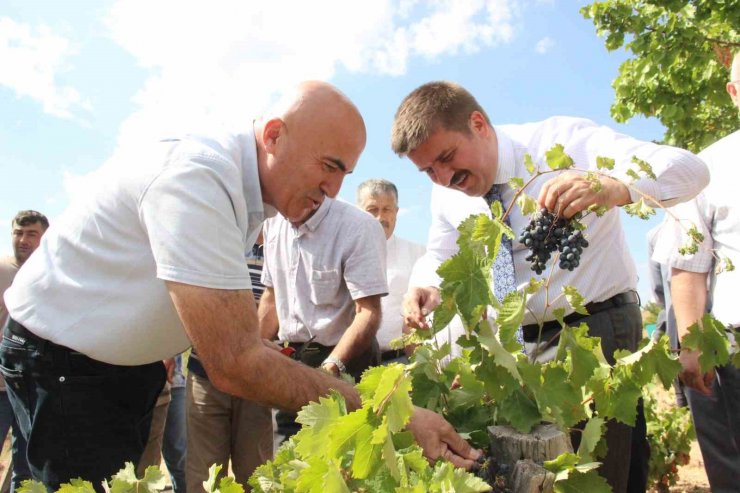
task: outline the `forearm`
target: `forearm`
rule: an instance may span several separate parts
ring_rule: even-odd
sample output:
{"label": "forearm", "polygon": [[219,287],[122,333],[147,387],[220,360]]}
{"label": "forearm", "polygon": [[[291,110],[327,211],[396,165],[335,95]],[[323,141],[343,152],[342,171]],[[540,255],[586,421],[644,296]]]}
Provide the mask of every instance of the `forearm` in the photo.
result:
{"label": "forearm", "polygon": [[671,297],[677,324],[679,340],[686,334],[689,327],[701,319],[705,312],[707,293],[707,279],[708,273],[697,273],[673,268],[672,272],[671,287]]}
{"label": "forearm", "polygon": [[337,358],[346,363],[356,357],[367,351],[371,348],[381,321],[380,296],[373,296],[356,301],[356,313],[352,323],[346,330],[334,349],[331,354],[333,357]]}
{"label": "forearm", "polygon": [[258,307],[258,316],[259,330],[262,338],[272,340],[276,338],[279,328],[279,324],[275,301],[274,289],[266,286]]}
{"label": "forearm", "polygon": [[185,329],[214,386],[223,392],[267,405],[290,410],[295,410],[335,389],[344,395],[349,408],[354,409],[360,405],[359,396],[353,387],[335,378],[296,362],[264,344],[257,326],[257,316],[251,291],[245,290],[217,290],[177,283],[167,282],[171,297]]}

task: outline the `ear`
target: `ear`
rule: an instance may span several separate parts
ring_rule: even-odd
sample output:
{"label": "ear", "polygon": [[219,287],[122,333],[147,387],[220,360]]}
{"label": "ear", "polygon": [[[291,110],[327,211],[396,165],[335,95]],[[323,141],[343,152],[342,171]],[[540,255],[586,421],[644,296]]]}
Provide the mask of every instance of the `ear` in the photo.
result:
{"label": "ear", "polygon": [[728,82],[726,85],[726,89],[733,101],[736,101],[738,97],[738,91],[735,83],[733,82]]}
{"label": "ear", "polygon": [[278,118],[273,118],[265,123],[262,133],[262,139],[265,150],[268,154],[275,154],[278,143],[284,130],[284,122]]}
{"label": "ear", "polygon": [[476,110],[472,112],[469,119],[469,123],[471,130],[474,133],[478,135],[485,135],[488,131],[490,127],[482,113]]}

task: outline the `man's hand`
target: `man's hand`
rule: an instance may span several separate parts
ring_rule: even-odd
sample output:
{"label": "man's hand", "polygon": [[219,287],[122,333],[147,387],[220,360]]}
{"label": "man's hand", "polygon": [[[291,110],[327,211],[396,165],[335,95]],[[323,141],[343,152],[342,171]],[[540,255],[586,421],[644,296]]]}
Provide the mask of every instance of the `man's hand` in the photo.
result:
{"label": "man's hand", "polygon": [[430,328],[426,318],[440,303],[440,296],[438,288],[430,287],[411,287],[404,297],[403,304],[403,313],[404,321],[408,327],[426,329]]}
{"label": "man's hand", "polygon": [[698,359],[701,353],[698,351],[691,351],[683,349],[680,353],[679,360],[683,368],[679,376],[682,382],[687,386],[709,397],[712,392],[711,387],[715,376],[715,372],[713,368],[706,373],[702,373]]}
{"label": "man's hand", "polygon": [[481,451],[472,448],[454,429],[443,417],[438,414],[426,409],[415,407],[415,411],[407,427],[423,450],[425,457],[431,462],[441,458],[449,461],[455,466],[470,469],[481,455]]}
{"label": "man's hand", "polygon": [[172,384],[174,376],[174,372],[176,367],[176,363],[174,358],[171,358],[163,360],[164,367],[165,366],[167,382]]}
{"label": "man's hand", "polygon": [[613,207],[629,203],[631,199],[627,186],[615,179],[602,176],[598,177],[601,183],[600,190],[596,191],[593,183],[587,180],[584,174],[570,171],[562,173],[545,183],[541,189],[538,200],[540,206],[552,211],[557,215],[566,218],[570,218],[577,213],[587,209],[592,205],[603,206],[609,209]]}

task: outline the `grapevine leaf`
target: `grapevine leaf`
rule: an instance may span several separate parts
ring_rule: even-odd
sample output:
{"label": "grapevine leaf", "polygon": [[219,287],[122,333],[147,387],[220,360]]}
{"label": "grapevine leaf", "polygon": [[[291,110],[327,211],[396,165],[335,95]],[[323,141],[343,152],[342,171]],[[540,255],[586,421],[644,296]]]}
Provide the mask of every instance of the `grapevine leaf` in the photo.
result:
{"label": "grapevine leaf", "polygon": [[411,380],[406,376],[404,365],[398,364],[393,365],[386,366],[376,387],[375,394],[372,401],[373,410],[377,412],[381,410],[381,406],[385,405],[384,413],[388,420],[388,427],[391,432],[401,431],[408,422],[413,412],[413,405],[409,394],[411,390]]}
{"label": "grapevine leaf", "polygon": [[518,381],[522,381],[517,368],[516,358],[508,351],[504,348],[499,339],[499,334],[494,334],[492,328],[487,324],[482,324],[478,337],[482,347],[485,348],[494,359],[495,363],[507,369],[512,376]]}
{"label": "grapevine leaf", "polygon": [[637,402],[641,395],[641,388],[632,377],[631,368],[625,365],[613,367],[611,380],[591,380],[588,385],[593,387],[594,402],[599,416],[606,418],[613,418],[631,426],[635,425]]}
{"label": "grapevine leaf", "polygon": [[642,197],[635,202],[623,206],[623,208],[627,214],[638,217],[644,220],[655,214],[655,209],[647,204]]}
{"label": "grapevine leaf", "polygon": [[597,174],[593,172],[586,172],[585,179],[591,184],[590,187],[592,192],[597,193],[602,190],[603,186]]}
{"label": "grapevine leaf", "polygon": [[612,491],[606,480],[595,471],[590,471],[586,473],[575,472],[569,475],[568,478],[554,483],[554,491],[557,493],[609,493]]}
{"label": "grapevine leaf", "polygon": [[218,479],[218,476],[223,466],[216,464],[214,464],[209,467],[207,480],[203,484],[206,491],[210,493],[216,491],[216,487]]}
{"label": "grapevine leaf", "polygon": [[[83,480],[79,478],[71,479],[69,483],[62,484],[56,493],[95,493],[95,490],[91,482]],[[45,489],[37,491],[38,493],[45,492],[46,490],[41,482],[37,484]],[[33,493],[33,491],[25,489],[21,490],[20,488],[16,491],[20,492],[24,491],[28,493]]]}
{"label": "grapevine leaf", "polygon": [[564,152],[564,146],[561,144],[557,144],[545,153],[546,161],[549,167],[553,170],[564,170],[572,168],[575,164],[572,158]]}
{"label": "grapevine leaf", "polygon": [[309,457],[315,455],[322,455],[324,452],[324,445],[322,439],[334,423],[339,419],[346,414],[346,409],[343,404],[343,399],[338,397],[335,394],[331,397],[320,397],[318,403],[313,402],[304,407],[298,414],[296,422],[303,425],[297,436],[300,435],[300,440],[297,440],[296,448],[296,452],[302,456]]}
{"label": "grapevine leaf", "polygon": [[132,462],[127,462],[124,467],[111,479],[110,488],[112,493],[126,493],[140,491],[154,491],[163,489],[165,485],[165,480],[164,476],[159,468],[155,466],[151,466],[146,469],[143,479],[139,480],[136,475],[135,468]]}
{"label": "grapevine leaf", "polygon": [[524,289],[524,293],[531,295],[535,294],[538,291],[544,286],[545,280],[537,280],[533,278],[530,278],[529,282]]}
{"label": "grapevine leaf", "polygon": [[529,433],[535,424],[537,424],[543,419],[536,404],[531,396],[527,395],[522,389],[517,389],[501,403],[499,417],[507,422],[516,429],[522,433]]}
{"label": "grapevine leaf", "polygon": [[632,169],[628,169],[626,172],[627,175],[635,181],[641,180],[640,179],[640,177],[636,171]]}
{"label": "grapevine leaf", "polygon": [[470,493],[490,491],[491,487],[486,482],[462,469],[455,468],[448,462],[439,462],[435,465],[434,472],[430,486],[430,492],[441,492]]}
{"label": "grapevine leaf", "polygon": [[392,438],[390,434],[388,434],[383,445],[382,456],[387,469],[396,481],[400,481],[400,473],[398,463]]}
{"label": "grapevine leaf", "polygon": [[458,358],[450,364],[450,370],[456,373],[460,386],[450,392],[449,403],[449,407],[458,407],[479,406],[484,393],[484,384],[474,374],[469,364],[462,363],[462,359]]}
{"label": "grapevine leaf", "polygon": [[[607,366],[600,344],[600,338],[592,337],[588,336],[588,327],[584,322],[577,328],[565,326],[561,332],[556,359],[560,361],[566,361],[570,368],[569,378],[575,385],[582,386],[591,378],[597,368],[601,366]],[[565,359],[570,353],[570,360]]]}
{"label": "grapevine leaf", "polygon": [[562,308],[557,308],[553,310],[553,317],[562,325],[560,326],[564,326],[566,325],[564,319],[565,314],[565,310]]}
{"label": "grapevine leaf", "polygon": [[496,401],[502,401],[519,387],[519,383],[511,374],[507,369],[495,363],[491,357],[485,359],[476,367],[475,372],[477,376],[484,384],[486,392]]}
{"label": "grapevine leaf", "polygon": [[571,286],[564,286],[562,290],[565,295],[566,300],[573,309],[576,312],[583,315],[589,315],[589,314],[584,305],[585,299],[578,291],[575,287]]}
{"label": "grapevine leaf", "polygon": [[604,419],[597,417],[592,417],[586,424],[582,432],[580,444],[578,450],[578,455],[581,459],[580,462],[583,463],[592,462],[593,460],[592,454],[600,441],[604,430]]}
{"label": "grapevine leaf", "polygon": [[682,347],[691,350],[701,350],[701,354],[698,358],[702,373],[706,373],[712,367],[725,365],[729,360],[729,341],[725,334],[725,326],[709,314],[706,314],[702,319],[702,324],[703,328],[699,328],[697,323],[688,328],[688,333],[682,340]]}
{"label": "grapevine leaf", "polygon": [[372,436],[376,427],[383,421],[375,415],[370,407],[366,406],[338,419],[331,428],[328,443],[324,440],[323,445],[325,449],[323,453],[328,457],[336,457],[341,456],[354,449],[354,459],[352,465],[353,476],[357,478],[363,478],[370,474],[372,468],[377,467],[380,463],[382,445],[372,444]]}
{"label": "grapevine leaf", "polygon": [[520,209],[522,215],[527,216],[533,214],[540,208],[536,200],[530,196],[522,192],[516,200],[517,205]]}
{"label": "grapevine leaf", "polygon": [[613,170],[615,165],[615,159],[599,156],[597,156],[596,161],[596,165],[597,169],[602,170],[606,169],[607,170]]}
{"label": "grapevine leaf", "polygon": [[452,290],[461,318],[469,331],[477,324],[488,305],[492,304],[492,297],[490,288],[491,264],[473,255],[471,251],[461,248],[459,252],[440,266],[438,272],[444,279],[442,285],[443,291]]}
{"label": "grapevine leaf", "polygon": [[454,296],[448,295],[446,291],[443,290],[441,303],[435,308],[432,324],[432,331],[436,333],[446,327],[450,323],[457,313],[456,310],[456,306]]}
{"label": "grapevine leaf", "polygon": [[663,337],[658,341],[650,341],[643,348],[620,359],[617,364],[625,364],[633,366],[633,374],[638,385],[647,385],[657,375],[667,391],[670,388],[675,378],[681,370],[681,365],[677,358],[672,355],[667,337]]}
{"label": "grapevine leaf", "polygon": [[22,481],[20,487],[16,491],[19,493],[47,493],[48,491],[46,487],[42,482],[34,480],[28,479]]}
{"label": "grapevine leaf", "polygon": [[729,257],[722,256],[716,266],[715,271],[716,274],[719,274],[723,272],[730,272],[735,270],[734,265]]}
{"label": "grapevine leaf", "polygon": [[[363,402],[369,401],[373,401],[376,395],[376,390],[381,380],[383,375],[386,370],[386,366],[375,366],[377,367],[372,367],[364,372],[360,381],[356,386],[356,388],[360,393]],[[302,421],[296,421],[302,424],[309,424]],[[310,426],[314,426],[314,422],[310,422]],[[311,420],[315,419],[312,412]]]}
{"label": "grapevine leaf", "polygon": [[548,415],[552,416],[557,423],[565,427],[570,427],[582,420],[587,418],[582,404],[583,396],[580,387],[575,387],[569,379],[565,369],[557,366],[547,366],[542,374],[544,383],[536,396],[541,408],[545,408]]}
{"label": "grapevine leaf", "polygon": [[570,452],[564,452],[552,460],[544,461],[543,466],[545,469],[555,474],[555,479],[556,481],[567,478],[573,468],[581,461],[577,454]]}
{"label": "grapevine leaf", "polygon": [[219,483],[219,487],[218,489],[219,493],[244,493],[244,488],[231,477],[222,477]]}
{"label": "grapevine leaf", "polygon": [[513,190],[517,190],[521,189],[524,185],[524,181],[522,178],[518,177],[514,177],[509,180],[509,187],[513,189]]}
{"label": "grapevine leaf", "polygon": [[657,177],[654,172],[650,164],[645,161],[640,159],[635,156],[632,157],[632,162],[638,165],[639,170],[643,173],[649,178],[653,180],[657,180]]}
{"label": "grapevine leaf", "polygon": [[527,171],[530,175],[534,174],[537,168],[535,164],[532,159],[531,155],[527,152],[524,156],[524,161],[525,167]]}
{"label": "grapevine leaf", "polygon": [[601,217],[608,211],[608,207],[604,205],[593,204],[586,209],[589,211],[595,213],[597,217]]}
{"label": "grapevine leaf", "polygon": [[498,310],[496,321],[498,328],[499,339],[507,351],[512,352],[520,350],[521,346],[516,339],[516,333],[520,328],[525,315],[526,305],[525,295],[514,291],[507,294]]}

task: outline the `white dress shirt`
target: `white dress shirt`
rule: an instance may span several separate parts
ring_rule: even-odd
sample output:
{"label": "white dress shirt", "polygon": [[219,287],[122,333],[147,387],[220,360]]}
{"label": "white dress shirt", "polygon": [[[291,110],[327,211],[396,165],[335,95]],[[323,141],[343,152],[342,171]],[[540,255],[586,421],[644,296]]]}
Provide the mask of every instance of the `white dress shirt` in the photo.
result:
{"label": "white dress shirt", "polygon": [[[577,170],[596,169],[597,156],[613,158],[616,165],[611,175],[631,184],[630,192],[633,202],[639,199],[638,189],[668,206],[693,198],[709,181],[707,166],[696,156],[685,150],[637,140],[585,119],[566,117],[554,117],[541,122],[495,127],[498,144],[498,167],[495,183],[507,183],[513,176],[528,179],[529,175],[524,164],[524,157],[528,152],[540,170],[549,170],[544,154],[556,144],[563,144],[565,152],[573,158]],[[551,312],[555,308],[564,308],[566,314],[572,312],[564,296],[559,296],[564,286],[575,286],[588,302],[599,302],[636,287],[637,277],[635,266],[627,247],[618,209],[614,208],[598,219],[593,213],[581,220],[587,227],[584,233],[590,245],[583,251],[579,267],[572,272],[555,267],[550,281],[549,294],[550,306],[545,314],[545,289],[529,297],[525,324],[536,323],[540,317],[545,321],[554,319]],[[458,225],[468,216],[483,212],[490,213],[483,198],[467,196],[461,192],[435,185],[432,192],[431,204],[432,220],[426,254],[415,267],[411,286],[439,286],[440,280],[436,273],[439,264],[457,252]],[[523,289],[531,278],[548,279],[551,267],[538,276],[534,273],[525,258],[530,252],[522,243],[513,240],[513,253],[518,290]],[[645,178],[634,181],[627,175],[633,155],[647,161],[657,176],[657,181]],[[518,235],[529,222],[529,218],[522,215],[518,207],[514,207],[509,218],[512,229]],[[554,177],[554,172],[539,176],[524,192],[536,199],[543,184]],[[507,187],[502,197],[506,207],[513,199],[515,191]]]}
{"label": "white dress shirt", "polygon": [[401,337],[403,322],[401,317],[403,297],[409,286],[409,281],[414,264],[425,252],[425,246],[404,239],[392,234],[386,243],[387,251],[387,276],[389,292],[381,301],[382,313],[382,321],[376,337],[378,341],[381,351],[391,350],[390,341]]}
{"label": "white dress shirt", "polygon": [[[740,305],[737,300],[740,289],[740,198],[737,187],[737,170],[740,165],[740,131],[736,131],[705,149],[699,155],[709,166],[712,178],[707,188],[693,200],[670,209],[677,220],[667,217],[652,258],[657,261],[682,270],[701,273],[710,272],[710,283],[712,287],[712,313],[721,322],[736,327],[740,326]],[[693,224],[705,238],[695,255],[681,255],[677,250],[690,242],[686,232]],[[736,270],[713,274],[717,260],[715,255],[720,258],[730,258]]]}
{"label": "white dress shirt", "polygon": [[265,286],[273,288],[279,325],[279,340],[293,342],[305,342],[315,335],[315,342],[327,346],[335,346],[352,322],[355,314],[354,300],[370,296],[387,294],[386,269],[386,238],[380,222],[350,203],[325,198],[318,210],[303,224],[296,228],[280,214],[264,223],[264,258],[262,281]]}

